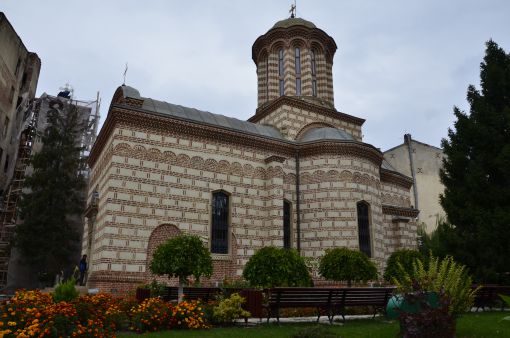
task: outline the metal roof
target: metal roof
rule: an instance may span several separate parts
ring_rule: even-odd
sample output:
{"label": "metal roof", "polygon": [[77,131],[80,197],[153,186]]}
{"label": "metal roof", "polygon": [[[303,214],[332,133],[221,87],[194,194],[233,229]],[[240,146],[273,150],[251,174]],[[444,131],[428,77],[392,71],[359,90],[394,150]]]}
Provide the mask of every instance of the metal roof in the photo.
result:
{"label": "metal roof", "polygon": [[318,128],[312,129],[306,132],[300,140],[302,142],[307,142],[321,140],[342,140],[355,141],[354,137],[350,134],[343,130],[338,129],[329,127]]}
{"label": "metal roof", "polygon": [[197,122],[221,127],[266,137],[280,139],[284,139],[280,132],[274,127],[252,123],[218,114],[214,114],[209,112],[174,104],[149,98],[137,97],[143,100],[142,109],[160,114],[189,120]]}

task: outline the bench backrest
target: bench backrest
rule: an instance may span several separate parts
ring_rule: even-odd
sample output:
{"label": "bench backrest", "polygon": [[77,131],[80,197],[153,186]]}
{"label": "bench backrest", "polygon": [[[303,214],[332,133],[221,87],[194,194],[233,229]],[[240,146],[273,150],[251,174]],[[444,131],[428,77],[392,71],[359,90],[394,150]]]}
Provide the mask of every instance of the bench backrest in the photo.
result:
{"label": "bench backrest", "polygon": [[376,306],[385,306],[390,298],[395,288],[388,288],[371,287],[367,288],[343,288],[342,301],[342,306],[361,306],[365,305]]}
{"label": "bench backrest", "polygon": [[325,288],[285,288],[279,287],[266,290],[267,296],[267,303],[286,306],[308,306],[312,307],[330,304],[335,289]]}

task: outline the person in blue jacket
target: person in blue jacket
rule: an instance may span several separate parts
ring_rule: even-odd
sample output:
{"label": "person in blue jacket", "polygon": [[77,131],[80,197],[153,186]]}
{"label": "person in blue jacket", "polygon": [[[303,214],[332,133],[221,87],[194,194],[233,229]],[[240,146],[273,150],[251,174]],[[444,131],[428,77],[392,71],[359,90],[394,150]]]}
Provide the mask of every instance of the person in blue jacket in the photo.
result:
{"label": "person in blue jacket", "polygon": [[84,285],[84,281],[85,275],[87,271],[87,256],[85,253],[82,257],[82,258],[79,263],[79,285],[82,286]]}

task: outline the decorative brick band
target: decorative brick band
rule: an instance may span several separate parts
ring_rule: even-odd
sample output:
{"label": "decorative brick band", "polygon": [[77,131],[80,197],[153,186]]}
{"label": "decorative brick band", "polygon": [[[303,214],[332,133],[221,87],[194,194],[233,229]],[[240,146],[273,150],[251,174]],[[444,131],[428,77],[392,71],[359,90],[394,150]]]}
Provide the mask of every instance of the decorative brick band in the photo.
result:
{"label": "decorative brick band", "polygon": [[399,173],[391,171],[381,168],[381,180],[382,182],[391,183],[404,187],[408,189],[412,188],[413,182],[412,178],[411,178]]}
{"label": "decorative brick band", "polygon": [[415,218],[417,217],[419,213],[418,209],[409,208],[395,207],[397,206],[382,205],[382,210],[383,214],[406,217]]}

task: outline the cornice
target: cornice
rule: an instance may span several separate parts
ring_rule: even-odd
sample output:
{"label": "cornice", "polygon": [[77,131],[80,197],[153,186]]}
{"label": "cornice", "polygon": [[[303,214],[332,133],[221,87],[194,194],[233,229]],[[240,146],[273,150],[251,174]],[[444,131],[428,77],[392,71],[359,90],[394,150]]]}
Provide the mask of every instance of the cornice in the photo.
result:
{"label": "cornice", "polygon": [[259,108],[257,108],[255,115],[249,118],[248,121],[255,123],[261,120],[275,110],[283,105],[288,105],[292,107],[303,109],[343,121],[355,124],[355,125],[362,126],[366,119],[359,118],[354,116],[339,112],[334,109],[324,107],[290,96],[282,96]]}
{"label": "cornice", "polygon": [[320,154],[346,155],[353,156],[359,156],[370,159],[375,165],[380,166],[384,155],[376,148],[368,144],[350,141],[331,141],[325,140],[323,141],[317,141],[299,144],[298,147],[300,157],[314,156]]}
{"label": "cornice", "polygon": [[381,168],[380,172],[381,182],[392,183],[406,188],[409,189],[412,187],[413,183],[413,179],[402,174],[396,172]]}
{"label": "cornice", "polygon": [[321,43],[324,50],[324,53],[328,62],[332,62],[335,53],[337,49],[337,45],[332,37],[322,30],[318,28],[312,28],[301,25],[294,25],[290,27],[279,27],[270,29],[267,33],[257,38],[252,47],[252,58],[256,65],[257,64],[260,53],[263,49],[268,47],[278,40],[286,40],[288,41],[295,38],[300,38],[305,40],[309,45],[313,41],[317,41]]}
{"label": "cornice", "polygon": [[382,210],[383,214],[385,214],[404,217],[416,218],[419,214],[419,210],[418,209],[410,208],[399,207],[387,205],[382,205]]}

